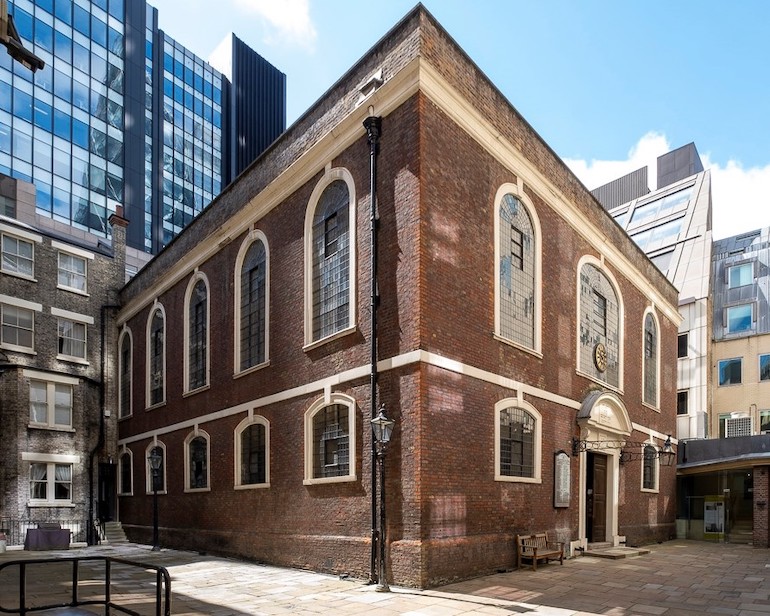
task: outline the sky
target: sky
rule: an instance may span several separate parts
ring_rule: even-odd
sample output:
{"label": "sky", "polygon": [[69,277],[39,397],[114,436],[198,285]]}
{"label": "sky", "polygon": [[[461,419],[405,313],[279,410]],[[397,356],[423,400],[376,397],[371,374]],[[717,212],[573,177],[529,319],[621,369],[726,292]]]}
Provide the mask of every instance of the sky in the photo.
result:
{"label": "sky", "polygon": [[[423,0],[425,6],[520,113],[590,190],[647,164],[654,190],[657,155],[694,141],[706,168],[711,170],[714,240],[770,225],[770,1],[750,0],[728,3],[711,0],[472,0]],[[158,9],[160,29],[205,60],[231,30],[287,76],[287,127],[293,123],[417,3],[412,0],[148,0]]]}

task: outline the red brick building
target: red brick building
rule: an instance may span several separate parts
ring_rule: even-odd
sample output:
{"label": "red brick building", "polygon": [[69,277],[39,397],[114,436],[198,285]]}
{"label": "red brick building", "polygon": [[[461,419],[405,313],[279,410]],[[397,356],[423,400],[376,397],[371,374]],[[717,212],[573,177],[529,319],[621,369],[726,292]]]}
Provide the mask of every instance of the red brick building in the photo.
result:
{"label": "red brick building", "polygon": [[[574,548],[596,541],[640,543],[674,536],[674,468],[660,467],[657,455],[675,422],[677,292],[426,10],[417,6],[176,239],[124,287],[120,317],[120,518],[131,539],[149,541],[152,531],[152,488],[147,456],[153,449],[164,455],[158,482],[161,544],[244,556],[267,562],[364,577],[369,573],[372,530],[372,409],[381,404],[397,423],[386,457],[389,578],[397,583],[424,586],[513,566],[515,533],[550,530]],[[371,205],[371,156],[364,120],[381,117],[376,165],[377,241],[377,399],[372,406]]]}

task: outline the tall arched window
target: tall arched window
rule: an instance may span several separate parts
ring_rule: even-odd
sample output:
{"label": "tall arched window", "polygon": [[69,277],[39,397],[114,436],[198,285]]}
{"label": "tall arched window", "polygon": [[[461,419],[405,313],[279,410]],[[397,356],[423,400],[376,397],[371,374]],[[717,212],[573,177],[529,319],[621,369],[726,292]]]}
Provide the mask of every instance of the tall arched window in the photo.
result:
{"label": "tall arched window", "polygon": [[148,374],[148,407],[165,402],[165,317],[162,307],[158,306],[151,313],[148,326],[147,358]]}
{"label": "tall arched window", "polygon": [[658,452],[655,446],[649,444],[644,446],[643,454],[642,473],[642,490],[655,491],[658,489],[657,483],[658,479]]}
{"label": "tall arched window", "polygon": [[186,357],[186,377],[187,392],[206,386],[208,382],[209,354],[209,311],[208,290],[206,280],[201,274],[197,274],[192,280],[188,289],[186,306],[187,310],[185,325]]}
{"label": "tall arched window", "polygon": [[129,495],[133,493],[133,480],[132,455],[130,450],[124,450],[119,457],[119,480],[118,493],[122,495]]}
{"label": "tall arched window", "polygon": [[269,424],[266,419],[260,416],[254,416],[245,418],[235,430],[235,466],[236,488],[269,487]]}
{"label": "tall arched window", "polygon": [[646,404],[657,407],[658,403],[658,335],[657,323],[652,313],[648,312],[645,317],[644,324],[644,337],[643,344],[644,348],[643,365],[643,399]]}
{"label": "tall arched window", "polygon": [[354,305],[355,289],[354,271],[355,257],[354,198],[352,178],[345,169],[329,170],[314,191],[309,204],[305,222],[306,244],[306,345],[353,327],[355,315]]}
{"label": "tall arched window", "polygon": [[598,267],[598,263],[584,262],[579,269],[579,318],[578,363],[580,371],[611,386],[620,387],[621,361],[621,346],[622,314],[619,296],[614,285],[604,271]]}
{"label": "tall arched window", "polygon": [[496,329],[498,336],[537,351],[538,346],[536,338],[538,305],[537,280],[538,250],[536,228],[529,210],[518,197],[508,191],[498,200],[497,221],[497,300]]}
{"label": "tall arched window", "polygon": [[267,293],[268,283],[266,243],[257,236],[252,240],[243,254],[239,278],[236,282],[238,293],[239,322],[237,336],[239,343],[238,371],[243,371],[265,362],[267,358]]}
{"label": "tall arched window", "polygon": [[132,341],[130,331],[126,329],[121,335],[119,349],[119,373],[120,377],[119,386],[119,417],[129,417],[132,413]]}

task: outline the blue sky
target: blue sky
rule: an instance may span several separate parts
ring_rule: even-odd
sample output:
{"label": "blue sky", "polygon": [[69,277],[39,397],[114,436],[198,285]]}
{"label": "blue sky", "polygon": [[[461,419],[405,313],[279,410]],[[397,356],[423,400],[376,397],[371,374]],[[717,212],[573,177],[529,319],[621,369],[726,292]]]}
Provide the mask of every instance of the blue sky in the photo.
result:
{"label": "blue sky", "polygon": [[[770,224],[770,50],[770,1],[748,0],[728,4],[711,0],[653,0],[630,2],[587,0],[424,0],[424,5],[538,132],[590,189],[655,160],[656,156],[693,140],[712,175],[714,238],[725,237]],[[158,10],[161,29],[205,59],[230,30],[287,75],[287,120],[290,125],[415,5],[414,0],[149,0]]]}

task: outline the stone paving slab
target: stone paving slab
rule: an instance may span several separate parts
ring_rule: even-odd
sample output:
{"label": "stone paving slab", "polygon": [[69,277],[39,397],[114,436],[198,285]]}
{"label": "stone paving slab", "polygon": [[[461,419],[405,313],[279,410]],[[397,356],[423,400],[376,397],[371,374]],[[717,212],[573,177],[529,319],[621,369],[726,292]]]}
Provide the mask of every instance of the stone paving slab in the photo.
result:
{"label": "stone paving slab", "polygon": [[[383,594],[361,581],[174,550],[151,551],[149,546],[133,544],[107,545],[53,552],[8,551],[0,554],[0,563],[11,560],[53,557],[58,558],[95,555],[116,557],[166,567],[171,575],[172,613],[177,616],[301,615],[432,616],[509,616],[519,614],[530,616],[627,616],[638,615],[685,616],[720,615],[729,616],[770,616],[770,550],[746,546],[687,541],[674,541],[650,547],[650,554],[611,561],[583,557],[539,567],[537,571],[523,569],[474,579],[426,591],[395,587]],[[154,574],[113,566],[113,597],[131,602],[131,607],[142,614],[154,614]],[[27,595],[37,601],[65,600],[69,591],[69,568],[60,563],[39,576]],[[80,596],[100,596],[103,566],[81,566],[81,578],[86,580]],[[4,607],[16,607],[12,599],[18,595],[18,577],[7,571],[0,576],[0,599]]]}

